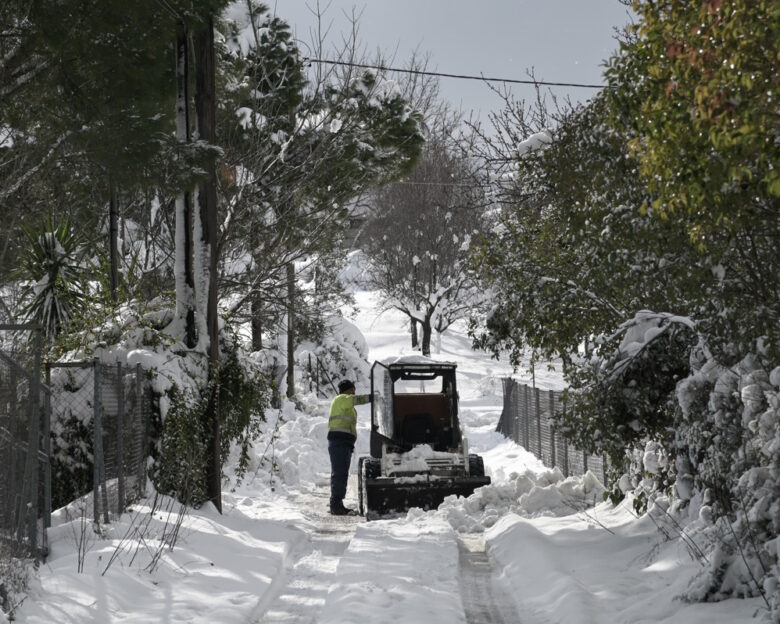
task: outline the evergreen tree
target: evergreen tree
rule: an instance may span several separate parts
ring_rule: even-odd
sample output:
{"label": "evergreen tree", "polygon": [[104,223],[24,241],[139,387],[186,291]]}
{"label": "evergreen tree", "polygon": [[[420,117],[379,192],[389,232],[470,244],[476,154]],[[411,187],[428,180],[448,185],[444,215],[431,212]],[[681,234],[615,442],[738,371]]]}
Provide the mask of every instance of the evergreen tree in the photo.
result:
{"label": "evergreen tree", "polygon": [[242,19],[225,25],[228,48],[225,55],[227,90],[232,96],[223,109],[222,136],[226,138],[225,178],[227,220],[232,228],[228,254],[237,259],[250,254],[252,266],[245,272],[228,274],[227,280],[242,288],[249,286],[250,294],[240,303],[251,302],[255,342],[258,347],[263,317],[270,322],[269,305],[288,300],[284,292],[291,293],[286,267],[297,259],[321,257],[340,242],[349,219],[348,204],[368,188],[398,176],[414,161],[422,142],[416,115],[411,114],[403,98],[386,80],[370,72],[330,77],[324,82],[311,81],[305,75],[299,51],[284,20],[267,16],[267,7],[253,2]]}

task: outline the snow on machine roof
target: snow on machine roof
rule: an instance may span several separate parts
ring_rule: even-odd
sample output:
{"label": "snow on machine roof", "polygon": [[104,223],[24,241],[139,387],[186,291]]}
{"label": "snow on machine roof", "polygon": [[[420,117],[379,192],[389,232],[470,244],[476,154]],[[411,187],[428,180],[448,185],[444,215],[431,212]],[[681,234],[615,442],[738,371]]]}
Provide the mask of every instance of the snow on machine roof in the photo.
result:
{"label": "snow on machine roof", "polygon": [[398,369],[402,368],[406,369],[423,368],[427,370],[433,369],[448,370],[455,369],[458,365],[452,362],[435,360],[431,358],[420,355],[405,355],[407,356],[392,357],[378,361],[383,365],[391,369]]}

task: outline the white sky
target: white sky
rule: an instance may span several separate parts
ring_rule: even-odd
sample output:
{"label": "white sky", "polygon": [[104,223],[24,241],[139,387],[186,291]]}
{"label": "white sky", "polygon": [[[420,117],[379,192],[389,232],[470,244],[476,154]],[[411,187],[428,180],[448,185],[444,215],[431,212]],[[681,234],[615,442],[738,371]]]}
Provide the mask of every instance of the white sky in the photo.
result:
{"label": "white sky", "polygon": [[[322,0],[320,4],[332,39],[337,40],[350,25],[349,15],[354,11],[359,15],[359,37],[368,52],[380,49],[388,56],[395,55],[395,65],[403,65],[415,49],[431,55],[430,69],[446,73],[482,75],[501,78],[528,79],[527,70],[533,68],[537,79],[558,82],[602,83],[603,62],[616,47],[615,28],[621,28],[630,21],[628,9],[616,0],[454,0]],[[482,82],[441,78],[440,85],[441,96],[458,109],[481,111],[483,120],[487,111],[500,108],[501,100]],[[316,0],[284,0],[276,4],[276,13],[289,22],[300,42],[310,42],[310,28],[316,23],[311,9],[316,6]],[[555,88],[556,95],[584,101],[596,92],[592,89]],[[533,98],[532,86],[513,85],[514,94],[520,98]]]}

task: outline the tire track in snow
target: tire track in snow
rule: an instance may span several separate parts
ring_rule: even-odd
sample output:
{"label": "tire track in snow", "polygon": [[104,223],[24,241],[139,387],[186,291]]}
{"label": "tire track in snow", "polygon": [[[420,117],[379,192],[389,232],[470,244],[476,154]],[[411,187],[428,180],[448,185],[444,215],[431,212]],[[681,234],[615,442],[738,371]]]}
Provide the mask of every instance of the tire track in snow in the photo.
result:
{"label": "tire track in snow", "polygon": [[330,586],[335,580],[336,569],[354,534],[356,525],[365,521],[360,517],[335,517],[328,514],[329,486],[324,486],[301,493],[295,499],[307,521],[312,524],[306,529],[311,531],[310,543],[302,548],[302,552],[273,582],[267,593],[268,597],[259,608],[251,624],[282,624],[286,623],[305,624],[314,624],[321,614]]}
{"label": "tire track in snow", "polygon": [[466,620],[470,624],[521,624],[513,598],[494,574],[485,550],[484,540],[482,536],[459,536],[460,589]]}

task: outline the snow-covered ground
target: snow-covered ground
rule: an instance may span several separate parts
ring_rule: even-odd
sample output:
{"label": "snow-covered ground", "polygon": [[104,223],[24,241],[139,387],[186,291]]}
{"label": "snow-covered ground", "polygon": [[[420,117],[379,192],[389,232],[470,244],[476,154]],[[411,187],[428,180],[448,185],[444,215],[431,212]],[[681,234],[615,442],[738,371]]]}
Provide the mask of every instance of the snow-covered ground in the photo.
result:
{"label": "snow-covered ground", "polygon": [[[758,599],[691,605],[677,599],[699,566],[680,541],[663,537],[650,517],[635,518],[629,501],[615,507],[601,501],[602,486],[592,477],[564,479],[559,471],[545,468],[532,455],[494,431],[501,409],[501,378],[512,373],[508,365],[472,351],[466,334],[457,328],[444,335],[438,359],[458,362],[462,416],[473,452],[481,453],[494,482],[467,499],[447,500],[437,512],[410,511],[406,516],[366,523],[362,518],[336,518],[326,514],[329,468],[325,437],[328,401],[306,397],[303,412],[288,404],[268,417],[265,442],[257,446],[246,480],[225,485],[223,515],[209,507],[183,512],[171,500],[148,498],[96,535],[80,515],[80,502],[56,512],[50,534],[51,554],[32,583],[30,593],[17,612],[16,622],[48,624],[183,622],[223,624],[273,622],[334,624],[504,622],[522,624],[612,624],[625,623],[732,624],[751,621],[762,605]],[[371,360],[412,353],[402,317],[388,312],[377,319],[377,300],[371,293],[358,292],[354,322],[368,340]],[[534,379],[541,388],[561,387],[559,374],[538,365]],[[357,456],[368,452],[368,408],[361,406]],[[345,503],[355,506],[354,475]]]}

